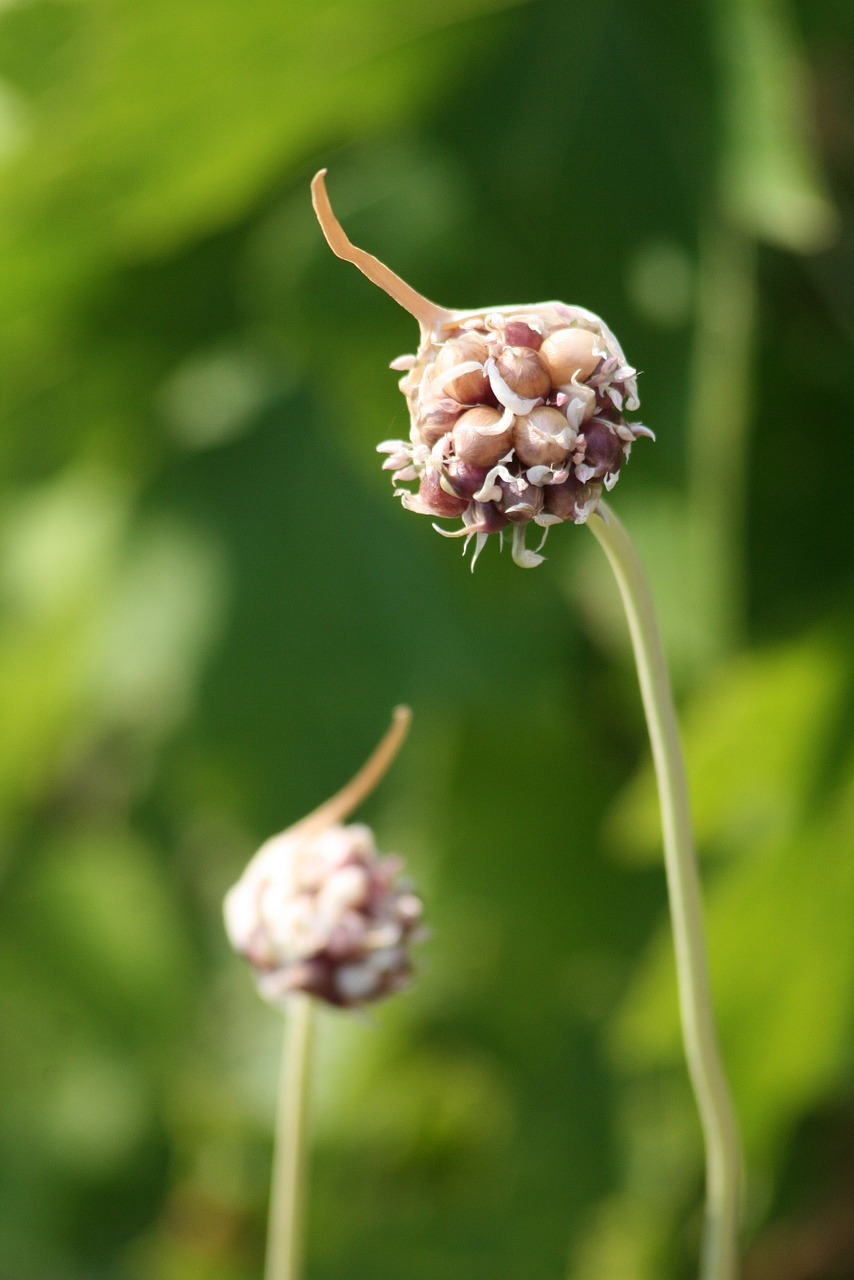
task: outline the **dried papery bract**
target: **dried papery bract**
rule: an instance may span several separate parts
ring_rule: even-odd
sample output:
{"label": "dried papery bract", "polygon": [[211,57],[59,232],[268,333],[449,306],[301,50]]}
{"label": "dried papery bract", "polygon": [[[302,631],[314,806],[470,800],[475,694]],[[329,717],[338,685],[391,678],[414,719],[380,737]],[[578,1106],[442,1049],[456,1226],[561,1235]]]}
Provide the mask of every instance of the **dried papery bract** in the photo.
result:
{"label": "dried papery bract", "polygon": [[325,187],[325,168],[314,177],[312,184],[312,197],[314,209],[330,248],[339,257],[356,265],[372,282],[376,284],[418,320],[424,334],[451,318],[452,313],[438,306],[419,294],[377,258],[353,245],[341,227],[332,210]]}
{"label": "dried papery bract", "polygon": [[526,547],[526,525],[540,526],[542,545],[552,523],[585,523],[605,491],[613,487],[635,439],[653,433],[623,416],[638,409],[636,370],[629,366],[613,333],[595,313],[559,302],[458,311],[441,308],[412,289],[378,259],[353,245],[334,216],[325,188],[325,170],[317,174],[312,185],[314,207],[327,240],[336,255],[352,263],[418,320],[421,337],[417,353],[397,358],[391,366],[403,374],[399,384],[407,400],[411,421],[410,440],[388,440],[378,446],[405,508],[440,518],[462,517],[462,528],[437,531],[475,543],[472,568],[489,535],[512,528],[513,559],[522,567],[535,567],[544,557]]}

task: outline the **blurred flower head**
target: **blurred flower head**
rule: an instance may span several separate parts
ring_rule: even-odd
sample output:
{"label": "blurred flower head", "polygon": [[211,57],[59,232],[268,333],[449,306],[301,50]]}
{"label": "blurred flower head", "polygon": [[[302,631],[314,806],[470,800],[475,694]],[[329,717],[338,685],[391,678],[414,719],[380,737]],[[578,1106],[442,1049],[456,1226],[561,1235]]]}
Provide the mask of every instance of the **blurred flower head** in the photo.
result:
{"label": "blurred flower head", "polygon": [[411,973],[410,944],[421,936],[422,901],[401,876],[402,862],[397,856],[380,856],[370,828],[360,825],[334,825],[311,837],[287,832],[266,841],[226,897],[224,907],[226,929],[231,943],[253,966],[261,995],[275,1002],[299,990],[337,1006],[353,1007],[378,999],[405,986]]}
{"label": "blurred flower head", "polygon": [[[461,518],[459,529],[437,532],[475,542],[472,567],[491,533],[512,532],[512,559],[523,567],[534,567],[544,559],[539,553],[551,525],[565,522],[584,523],[614,484],[636,438],[653,435],[647,427],[624,418],[639,407],[636,370],[628,364],[616,337],[596,314],[579,307],[558,302],[470,311],[447,311],[424,299],[375,258],[350,243],[331,211],[321,172],[313,183],[314,206],[332,250],[358,267],[418,319],[422,331],[418,352],[395,359],[391,367],[403,373],[399,386],[407,399],[411,422],[409,440],[387,440],[378,446],[405,508],[439,518]],[[526,548],[526,529],[531,522],[543,531],[537,550]]]}
{"label": "blurred flower head", "polygon": [[390,766],[408,731],[411,715],[407,707],[397,707],[391,725],[370,757],[348,784],[311,814],[263,844],[224,899],[225,927],[232,946],[252,964],[261,995],[276,1003],[295,992],[307,993],[336,1006],[355,1007],[402,989],[411,974],[410,944],[423,938],[421,899],[403,877],[400,857],[379,855],[370,828],[360,825],[343,826],[342,822],[376,786]]}

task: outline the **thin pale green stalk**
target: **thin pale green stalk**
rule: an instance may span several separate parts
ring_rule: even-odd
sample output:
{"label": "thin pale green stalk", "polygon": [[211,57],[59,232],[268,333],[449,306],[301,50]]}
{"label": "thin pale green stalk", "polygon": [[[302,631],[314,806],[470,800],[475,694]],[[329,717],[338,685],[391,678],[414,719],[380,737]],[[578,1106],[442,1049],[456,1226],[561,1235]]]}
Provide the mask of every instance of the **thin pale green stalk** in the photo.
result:
{"label": "thin pale green stalk", "polygon": [[629,625],[656,773],[662,821],[664,854],[674,938],[682,1032],[689,1073],[698,1106],[706,1147],[706,1225],[700,1273],[701,1280],[735,1280],[738,1265],[737,1244],[739,1220],[741,1168],[739,1136],[717,1041],[706,954],[699,879],[694,846],[686,776],[672,694],[649,585],[629,534],[604,503],[588,522],[614,570]]}
{"label": "thin pale green stalk", "polygon": [[[286,1029],[275,1136],[274,1161],[268,1228],[265,1280],[299,1280],[302,1270],[302,1206],[304,1197],[309,1095],[314,1017],[313,1000],[305,995],[294,993],[288,996]],[[399,706],[393,712],[392,723],[367,761],[341,790],[306,817],[290,827],[283,835],[308,841],[331,825],[343,821],[376,787],[392,763],[409,730],[412,715],[408,707]]]}
{"label": "thin pale green stalk", "polygon": [[312,1052],[314,1013],[311,997],[294,994],[289,998],[276,1127],[274,1162],[268,1229],[265,1280],[299,1280],[302,1269],[302,1222],[307,1140],[310,1071]]}

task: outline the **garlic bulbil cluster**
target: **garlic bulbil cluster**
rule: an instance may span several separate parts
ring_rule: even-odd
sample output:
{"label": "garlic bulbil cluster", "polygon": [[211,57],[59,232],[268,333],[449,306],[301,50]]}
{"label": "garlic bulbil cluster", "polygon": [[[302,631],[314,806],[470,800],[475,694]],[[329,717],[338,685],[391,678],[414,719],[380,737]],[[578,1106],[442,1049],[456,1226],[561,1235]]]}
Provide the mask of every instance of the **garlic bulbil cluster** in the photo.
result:
{"label": "garlic bulbil cluster", "polygon": [[557,302],[456,315],[431,329],[416,355],[402,357],[391,366],[405,372],[400,384],[411,414],[410,440],[389,440],[379,446],[406,509],[439,517],[462,517],[462,528],[443,534],[475,539],[473,565],[489,534],[512,529],[513,559],[525,568],[541,563],[543,556],[525,546],[526,525],[532,523],[543,529],[543,541],[551,524],[585,522],[604,491],[612,488],[636,438],[652,434],[644,426],[627,422],[623,414],[638,409],[636,370],[629,366],[613,334],[593,313]]}
{"label": "garlic bulbil cluster", "polygon": [[335,825],[307,837],[296,830],[273,837],[261,847],[236,885],[227,894],[224,906],[226,929],[233,947],[252,964],[260,993],[271,1002],[280,1002],[293,992],[303,992],[340,1007],[357,1007],[397,991],[407,985],[411,972],[410,944],[423,936],[421,899],[402,876],[402,861],[394,855],[380,856],[370,829],[364,825]]}
{"label": "garlic bulbil cluster", "polygon": [[[412,420],[409,440],[387,440],[378,446],[405,508],[439,518],[460,518],[462,527],[450,530],[433,525],[444,536],[465,538],[464,551],[474,539],[472,568],[490,533],[512,532],[512,559],[524,568],[541,564],[540,550],[552,524],[584,523],[614,484],[635,440],[653,432],[624,416],[638,410],[637,371],[629,365],[613,333],[595,313],[559,302],[468,311],[449,311],[421,296],[377,259],[351,244],[331,211],[321,171],[312,184],[315,210],[329,245],[337,255],[354,264],[418,320],[422,335],[417,353],[394,360]],[[525,546],[529,523],[543,531],[536,551]]]}

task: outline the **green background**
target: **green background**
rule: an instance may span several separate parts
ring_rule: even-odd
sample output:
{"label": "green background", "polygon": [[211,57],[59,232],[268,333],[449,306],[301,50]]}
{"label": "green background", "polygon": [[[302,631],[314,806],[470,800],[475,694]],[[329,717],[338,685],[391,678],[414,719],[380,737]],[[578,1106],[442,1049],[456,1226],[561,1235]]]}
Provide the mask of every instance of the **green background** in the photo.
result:
{"label": "green background", "polygon": [[389,361],[416,344],[415,323],[326,248],[309,207],[308,180],[324,164],[333,203],[351,235],[436,301],[455,308],[558,298],[601,312],[641,371],[642,412],[658,443],[639,442],[612,498],[650,569],[680,700],[706,886],[713,975],[723,1046],[746,1139],[746,1280],[847,1280],[854,1274],[854,824],[852,490],[854,479],[854,12],[847,0],[537,1],[150,0],[9,0],[0,7],[0,1099],[0,1277],[4,1280],[246,1280],[260,1275],[281,1016],[260,1002],[221,930],[220,900],[260,841],[318,804],[358,768],[402,700],[416,715],[406,750],[364,813],[383,848],[401,850],[427,901],[432,932],[413,991],[364,1018],[325,1013],[319,1033],[308,1239],[308,1279],[661,1280],[695,1275],[703,1190],[699,1133],[680,1053],[657,818],[634,674],[607,564],[586,529],[553,531],[546,565],[526,574],[490,544],[476,568],[394,500],[373,446],[408,429]]}

